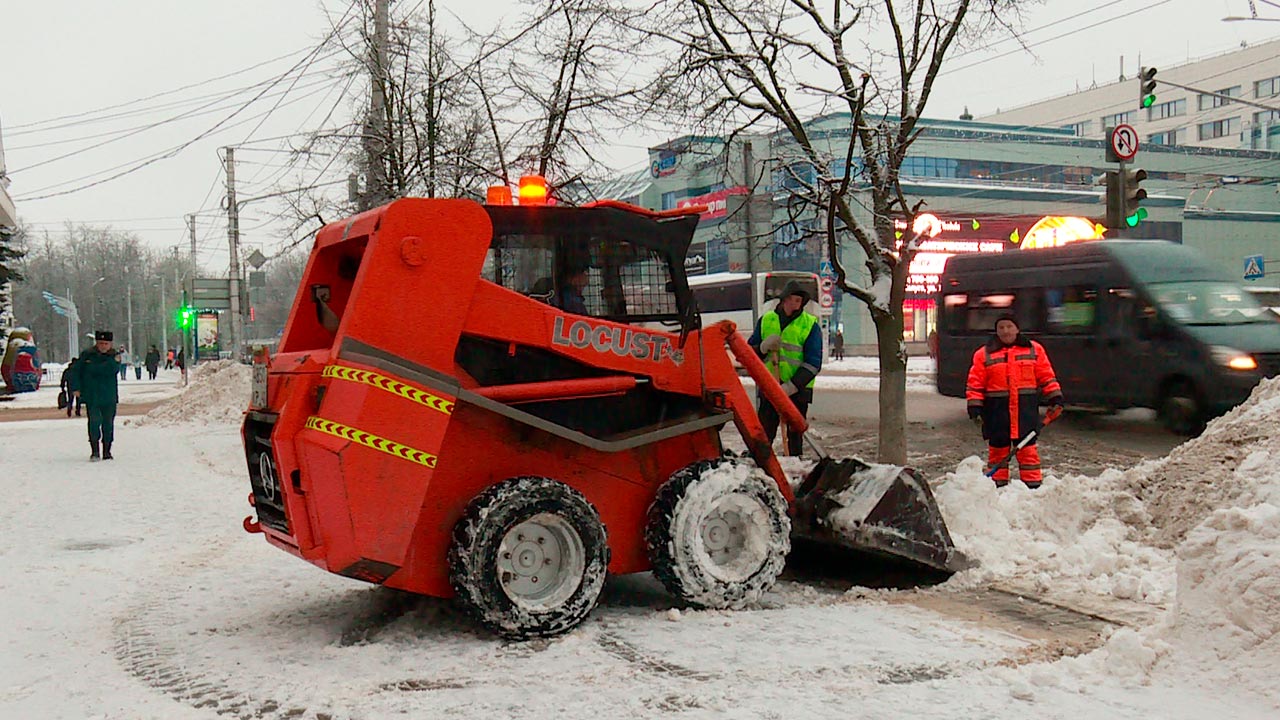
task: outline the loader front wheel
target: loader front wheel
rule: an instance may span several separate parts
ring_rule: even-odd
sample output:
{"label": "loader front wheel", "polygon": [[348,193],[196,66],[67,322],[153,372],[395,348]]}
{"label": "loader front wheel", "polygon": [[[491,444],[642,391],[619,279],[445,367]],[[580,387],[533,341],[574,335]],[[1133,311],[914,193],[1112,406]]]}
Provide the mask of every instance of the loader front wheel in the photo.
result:
{"label": "loader front wheel", "polygon": [[756,602],[774,583],[783,568],[790,545],[790,522],[786,502],[773,479],[749,462],[722,459],[695,463],[678,471],[660,489],[648,513],[646,540],[654,574],[672,594],[688,605],[716,609],[740,609]]}
{"label": "loader front wheel", "polygon": [[518,477],[493,485],[475,498],[455,527],[449,554],[450,582],[458,598],[481,623],[504,637],[519,639],[554,636],[571,630],[589,614],[596,604],[604,582],[609,556],[606,532],[595,508],[579,492],[557,481],[539,477]]}

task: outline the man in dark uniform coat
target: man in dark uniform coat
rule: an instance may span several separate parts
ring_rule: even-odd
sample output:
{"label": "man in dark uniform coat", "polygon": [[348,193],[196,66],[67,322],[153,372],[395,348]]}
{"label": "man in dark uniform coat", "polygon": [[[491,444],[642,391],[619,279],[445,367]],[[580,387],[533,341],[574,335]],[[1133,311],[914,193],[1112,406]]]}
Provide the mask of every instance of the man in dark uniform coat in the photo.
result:
{"label": "man in dark uniform coat", "polygon": [[75,366],[77,370],[77,396],[82,398],[87,409],[89,441],[91,446],[91,461],[95,462],[100,459],[113,460],[112,447],[114,436],[114,422],[118,401],[118,381],[120,369],[117,350],[113,346],[113,332],[100,330],[95,333],[95,345],[83,352]]}

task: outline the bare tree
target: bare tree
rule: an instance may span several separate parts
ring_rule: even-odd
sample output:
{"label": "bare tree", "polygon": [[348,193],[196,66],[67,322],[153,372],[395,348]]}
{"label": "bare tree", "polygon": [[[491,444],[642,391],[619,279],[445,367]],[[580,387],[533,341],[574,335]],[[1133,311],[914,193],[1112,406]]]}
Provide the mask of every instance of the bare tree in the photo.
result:
{"label": "bare tree", "polygon": [[[909,149],[921,132],[919,124],[947,54],[968,38],[977,38],[993,27],[1008,30],[1017,5],[1015,0],[833,0],[820,7],[816,0],[665,0],[648,30],[676,46],[676,60],[655,86],[655,96],[695,109],[703,122],[730,123],[739,129],[781,130],[773,159],[788,188],[823,230],[840,289],[866,304],[876,328],[880,366],[878,460],[900,464],[906,461],[905,407],[906,351],[903,341],[903,310],[908,268],[925,233],[911,231],[923,202],[912,202],[903,191],[899,173]],[[852,273],[840,251],[851,238],[859,251],[866,273]]]}

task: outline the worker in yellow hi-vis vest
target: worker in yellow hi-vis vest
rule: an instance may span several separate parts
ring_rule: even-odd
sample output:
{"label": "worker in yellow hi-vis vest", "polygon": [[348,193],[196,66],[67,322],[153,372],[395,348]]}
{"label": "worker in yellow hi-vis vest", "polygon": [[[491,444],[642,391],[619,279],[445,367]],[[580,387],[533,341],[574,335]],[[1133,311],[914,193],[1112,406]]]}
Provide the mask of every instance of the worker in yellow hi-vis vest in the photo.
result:
{"label": "worker in yellow hi-vis vest", "polygon": [[[761,316],[749,341],[776,376],[802,416],[807,416],[807,409],[812,401],[814,380],[821,369],[823,349],[820,324],[817,317],[803,310],[811,298],[799,282],[792,281],[787,283],[775,309]],[[760,395],[758,402],[758,414],[770,441],[774,441],[780,420],[777,410]],[[803,454],[803,434],[788,427],[787,432],[788,449],[791,455],[799,456]]]}

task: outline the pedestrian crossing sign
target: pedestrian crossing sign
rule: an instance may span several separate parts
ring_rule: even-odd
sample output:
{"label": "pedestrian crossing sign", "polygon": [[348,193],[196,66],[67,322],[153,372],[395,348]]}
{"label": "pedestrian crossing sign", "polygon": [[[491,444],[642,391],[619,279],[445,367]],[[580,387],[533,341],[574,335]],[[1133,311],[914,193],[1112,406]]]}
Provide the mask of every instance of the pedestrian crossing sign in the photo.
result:
{"label": "pedestrian crossing sign", "polygon": [[1263,255],[1254,255],[1244,257],[1244,268],[1243,279],[1248,280],[1262,279],[1265,275],[1265,261]]}

